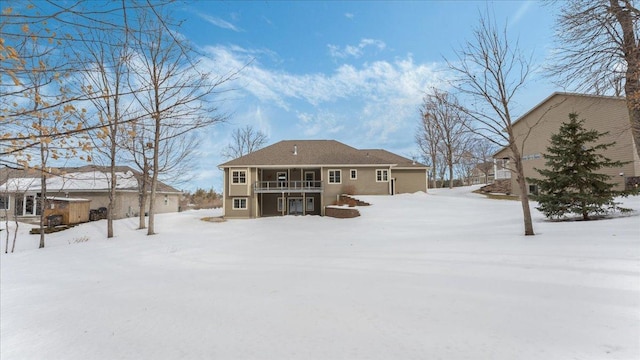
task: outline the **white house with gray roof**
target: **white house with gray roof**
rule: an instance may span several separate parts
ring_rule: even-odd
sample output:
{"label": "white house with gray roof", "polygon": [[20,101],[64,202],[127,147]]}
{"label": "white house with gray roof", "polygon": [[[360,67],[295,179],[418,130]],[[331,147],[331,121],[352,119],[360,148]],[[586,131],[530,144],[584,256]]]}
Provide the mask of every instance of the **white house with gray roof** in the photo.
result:
{"label": "white house with gray roof", "polygon": [[267,216],[290,215],[324,215],[326,206],[334,204],[340,194],[361,195],[391,195],[400,193],[427,192],[428,166],[381,149],[356,149],[335,140],[285,140],[269,146],[249,154],[219,165],[220,169],[224,171],[224,202],[225,218],[253,218]]}

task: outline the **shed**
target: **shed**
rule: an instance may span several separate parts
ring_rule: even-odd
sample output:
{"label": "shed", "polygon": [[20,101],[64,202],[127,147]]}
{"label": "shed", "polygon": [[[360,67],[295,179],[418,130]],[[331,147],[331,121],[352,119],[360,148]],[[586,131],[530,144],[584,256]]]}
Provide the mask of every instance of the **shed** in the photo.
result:
{"label": "shed", "polygon": [[47,218],[52,215],[62,215],[61,224],[68,225],[81,223],[89,221],[90,203],[90,199],[55,197],[48,197],[48,205],[44,212],[45,218]]}

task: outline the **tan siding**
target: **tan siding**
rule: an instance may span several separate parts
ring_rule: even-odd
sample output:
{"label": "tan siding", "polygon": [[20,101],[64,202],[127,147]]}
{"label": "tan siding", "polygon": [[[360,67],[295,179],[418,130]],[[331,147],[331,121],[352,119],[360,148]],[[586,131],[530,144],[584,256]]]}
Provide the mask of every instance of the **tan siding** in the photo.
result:
{"label": "tan siding", "polygon": [[[342,188],[342,193],[349,187],[355,188],[355,194],[360,195],[385,195],[389,194],[389,183],[391,177],[391,172],[388,167],[381,167],[377,168],[371,167],[351,167],[347,168],[341,168],[343,177],[343,185],[348,186]],[[376,181],[376,170],[387,170],[389,175],[388,179],[389,181],[379,182]],[[357,179],[353,180],[350,179],[350,170],[353,169],[357,170]]]}
{"label": "tan siding", "polygon": [[[631,161],[626,166],[604,169],[599,172],[612,176],[617,189],[623,189],[625,176],[638,176],[640,168],[629,128],[628,113],[624,100],[611,98],[557,94],[514,124],[514,131],[516,135],[516,141],[522,152],[525,177],[538,177],[537,173],[534,168],[544,168],[544,159],[527,159],[527,157],[537,156],[546,152],[552,134],[557,133],[562,123],[569,120],[568,114],[573,112],[578,113],[578,119],[585,119],[584,127],[589,130],[594,129],[600,132],[610,132],[601,138],[599,142],[616,142],[616,145],[603,152],[603,155],[614,160]],[[510,156],[510,152],[505,149],[494,156],[499,158]],[[515,194],[519,193],[515,178],[512,175],[512,189]]]}
{"label": "tan siding", "polygon": [[425,192],[427,191],[426,176],[426,169],[400,169],[398,170],[393,170],[391,177],[395,178],[395,190],[397,194],[406,193],[414,193],[420,191]]}

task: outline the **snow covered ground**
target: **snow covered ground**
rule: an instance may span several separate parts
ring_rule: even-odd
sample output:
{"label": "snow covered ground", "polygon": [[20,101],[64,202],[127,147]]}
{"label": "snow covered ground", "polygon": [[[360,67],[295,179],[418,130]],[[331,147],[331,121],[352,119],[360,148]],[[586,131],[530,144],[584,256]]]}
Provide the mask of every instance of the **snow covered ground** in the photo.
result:
{"label": "snow covered ground", "polygon": [[[361,218],[337,219],[311,216],[238,220],[217,223],[200,221],[202,217],[219,215],[218,211],[195,211],[157,216],[157,235],[149,237],[136,228],[136,218],[117,221],[117,238],[105,240],[106,223],[101,220],[48,236],[46,249],[37,249],[38,236],[26,234],[27,226],[21,226],[16,254],[4,254],[4,231],[0,232],[3,252],[0,258],[0,359],[529,359],[640,359],[640,215],[636,214],[604,221],[553,223],[534,210],[535,237],[524,237],[519,202],[490,200],[463,188],[451,190],[430,190],[430,194],[362,197],[374,206],[360,208]],[[640,197],[625,199],[625,205],[640,210]]]}

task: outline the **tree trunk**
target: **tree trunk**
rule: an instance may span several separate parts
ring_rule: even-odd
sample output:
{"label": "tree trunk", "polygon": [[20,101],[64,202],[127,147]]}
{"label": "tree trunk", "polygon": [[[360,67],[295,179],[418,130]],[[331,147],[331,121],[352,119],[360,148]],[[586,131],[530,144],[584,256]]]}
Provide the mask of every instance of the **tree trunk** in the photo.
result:
{"label": "tree trunk", "polygon": [[449,189],[453,189],[453,164],[450,160],[448,164],[449,172]]}
{"label": "tree trunk", "polygon": [[529,204],[528,191],[526,184],[526,180],[523,169],[522,160],[521,156],[518,149],[515,145],[510,146],[511,150],[513,153],[514,161],[516,169],[516,179],[520,192],[520,199],[523,212],[524,223],[525,233],[526,236],[535,235],[533,228],[531,213]]}
{"label": "tree trunk", "polygon": [[[160,112],[158,108],[155,117],[156,124],[155,129],[154,141],[153,164],[153,173],[151,181],[151,190],[149,202],[149,220],[148,231],[147,235],[151,235],[155,234],[154,230],[155,210],[155,205],[157,186],[158,177],[159,161],[160,130],[161,125],[160,118]],[[159,104],[159,101],[156,94],[156,109]]]}
{"label": "tree trunk", "polygon": [[5,211],[5,224],[6,238],[5,253],[8,253],[9,243],[9,229],[8,225],[9,223],[8,216],[8,212],[5,208],[4,213]]}
{"label": "tree trunk", "polygon": [[146,192],[146,186],[143,186],[142,191],[139,196],[139,225],[138,229],[144,229],[146,228],[145,215],[145,210],[147,197]]}
{"label": "tree trunk", "polygon": [[436,157],[432,157],[432,176],[433,174],[432,181],[432,188],[437,188],[437,174]]}
{"label": "tree trunk", "polygon": [[625,73],[626,80],[624,85],[629,116],[633,138],[635,142],[637,155],[640,157],[640,49],[638,45],[634,28],[634,22],[631,4],[627,3],[624,8],[620,6],[619,0],[610,0],[611,10],[621,27],[623,35],[623,47],[624,57],[627,63],[626,74]]}
{"label": "tree trunk", "polygon": [[[41,177],[40,176],[41,184],[41,189],[40,202],[38,205],[38,199],[37,195],[34,199],[35,203],[33,208],[38,208],[39,206],[40,212],[39,222],[40,230],[40,237],[39,248],[45,248],[45,238],[44,223],[45,215],[44,211],[46,207],[45,201],[47,192],[46,179],[46,174],[45,169],[47,156],[45,146],[42,142],[40,145]],[[40,126],[42,123],[40,120]]]}
{"label": "tree trunk", "polygon": [[44,212],[45,208],[46,190],[46,178],[45,173],[43,167],[41,175],[41,188],[40,203],[38,204],[38,196],[33,200],[37,203],[33,205],[40,208],[39,227],[40,225],[40,237],[39,248],[45,248],[45,241],[44,220],[45,216]]}
{"label": "tree trunk", "polygon": [[19,223],[16,216],[15,218],[14,216],[15,228],[14,234],[13,236],[11,253],[13,253],[15,249],[15,246],[18,232],[19,228]]}
{"label": "tree trunk", "polygon": [[139,229],[146,229],[145,218],[145,211],[147,196],[147,187],[148,181],[147,183],[149,168],[148,170],[148,165],[146,157],[142,159],[144,160],[143,168],[143,172],[141,182],[141,188],[139,196]]}
{"label": "tree trunk", "polygon": [[114,236],[113,221],[113,213],[115,208],[116,194],[116,187],[117,185],[115,167],[115,148],[113,144],[112,145],[111,152],[110,177],[111,175],[110,184],[109,199],[107,215],[107,238],[111,238]]}

